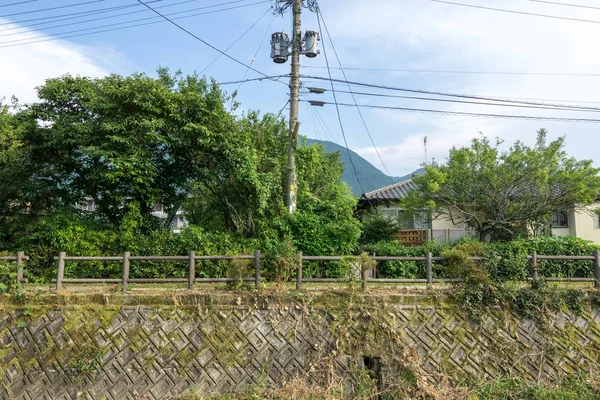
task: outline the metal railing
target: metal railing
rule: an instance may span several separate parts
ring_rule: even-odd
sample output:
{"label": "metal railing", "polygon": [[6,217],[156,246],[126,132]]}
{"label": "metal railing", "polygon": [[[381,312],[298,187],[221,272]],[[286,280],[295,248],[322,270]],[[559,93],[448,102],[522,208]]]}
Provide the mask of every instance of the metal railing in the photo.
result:
{"label": "metal railing", "polygon": [[[53,258],[58,262],[57,276],[55,282],[57,290],[61,290],[64,283],[121,283],[123,293],[127,292],[129,283],[187,283],[187,288],[193,290],[195,283],[237,282],[235,281],[253,282],[256,289],[260,288],[261,279],[261,261],[265,256],[261,254],[260,250],[256,250],[253,255],[218,255],[214,256],[206,255],[197,255],[193,250],[185,256],[133,256],[128,252],[124,252],[122,256],[69,256],[64,252],[60,252],[58,257]],[[435,257],[429,252],[423,257],[391,256],[368,256],[371,261],[413,261],[426,262],[425,279],[383,278],[371,278],[371,270],[365,270],[353,277],[362,280],[362,286],[366,291],[371,283],[385,283],[426,284],[430,287],[437,283],[459,283],[464,281],[459,278],[438,279],[433,277],[433,262],[444,262],[446,257]],[[196,278],[195,261],[223,261],[226,260],[254,260],[254,277],[226,278]],[[593,261],[593,278],[578,277],[561,278],[555,277],[545,277],[545,281],[558,282],[592,282],[596,289],[600,289],[600,252],[595,251],[591,256],[539,255],[534,250],[528,257],[530,265],[530,275],[526,280],[538,280],[538,260],[554,260],[573,261],[588,260]],[[137,261],[187,261],[187,278],[130,278],[130,264]],[[119,261],[123,265],[121,278],[65,278],[65,263],[73,261]],[[302,290],[303,283],[341,283],[348,282],[349,278],[303,278],[303,262],[316,261],[341,261],[353,256],[305,256],[300,252],[298,256],[299,260],[296,271],[296,287],[298,291]],[[16,256],[6,256],[0,257],[0,261],[17,261],[17,282],[25,283],[23,264],[30,258],[20,251]],[[473,260],[483,260],[485,257],[469,257]]]}

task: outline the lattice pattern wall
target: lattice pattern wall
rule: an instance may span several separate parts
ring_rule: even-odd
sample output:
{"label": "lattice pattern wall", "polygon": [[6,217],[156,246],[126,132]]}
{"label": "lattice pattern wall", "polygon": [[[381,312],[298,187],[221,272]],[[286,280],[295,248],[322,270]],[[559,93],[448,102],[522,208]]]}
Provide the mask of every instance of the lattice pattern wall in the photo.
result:
{"label": "lattice pattern wall", "polygon": [[[342,324],[347,324],[347,338],[358,341],[372,340],[364,334],[370,322],[364,307],[350,312],[354,318],[340,318],[333,309],[305,308],[291,303],[277,308],[249,306],[75,306],[26,308],[22,309],[6,308],[0,318],[0,361],[3,384],[0,393],[2,399],[99,399],[162,399],[175,397],[192,389],[197,393],[224,393],[245,391],[257,384],[277,385],[296,376],[309,376],[311,381],[322,383],[331,377],[331,371],[320,373],[319,365],[326,360],[337,376],[343,377],[362,365],[362,354],[347,355],[340,351],[336,337]],[[390,328],[399,333],[402,343],[419,355],[419,361],[430,381],[437,382],[449,377],[494,378],[508,374],[534,379],[554,378],[577,371],[600,373],[600,309],[588,309],[580,317],[561,313],[552,325],[543,330],[534,322],[498,314],[486,315],[480,324],[473,324],[452,308],[427,305],[390,305],[385,310]],[[384,379],[394,374],[384,369]]]}

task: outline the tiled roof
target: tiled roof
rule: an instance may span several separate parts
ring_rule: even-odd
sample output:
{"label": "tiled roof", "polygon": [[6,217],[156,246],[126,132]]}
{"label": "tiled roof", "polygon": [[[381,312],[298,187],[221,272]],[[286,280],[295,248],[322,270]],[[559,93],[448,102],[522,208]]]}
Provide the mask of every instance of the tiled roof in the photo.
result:
{"label": "tiled roof", "polygon": [[396,200],[400,199],[405,198],[409,191],[413,190],[417,188],[416,184],[411,179],[407,179],[385,187],[377,189],[373,191],[365,193],[361,196],[361,199],[366,200]]}

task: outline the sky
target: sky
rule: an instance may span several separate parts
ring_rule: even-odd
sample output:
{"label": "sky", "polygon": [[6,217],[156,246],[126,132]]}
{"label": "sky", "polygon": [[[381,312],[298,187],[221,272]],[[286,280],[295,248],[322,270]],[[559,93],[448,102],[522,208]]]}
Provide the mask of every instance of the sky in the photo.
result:
{"label": "sky", "polygon": [[[457,0],[453,2],[522,12],[510,13],[424,0],[320,1],[320,8],[331,37],[322,32],[321,54],[313,59],[301,57],[302,75],[327,77],[325,48],[334,79],[344,79],[330,43],[334,44],[348,80],[407,89],[520,99],[542,102],[600,107],[600,53],[596,42],[600,32],[600,4],[591,0],[553,0],[555,4],[538,0]],[[14,94],[22,104],[36,101],[36,88],[47,79],[65,74],[99,77],[114,73],[124,75],[142,72],[154,77],[158,65],[189,73],[198,72],[223,83],[261,76],[217,52],[132,0],[0,0],[0,97],[7,101]],[[425,159],[423,140],[427,135],[427,158],[443,162],[452,146],[464,146],[481,134],[504,140],[504,148],[518,140],[532,146],[539,128],[548,129],[550,139],[566,136],[566,152],[579,159],[591,159],[600,167],[600,125],[592,123],[505,119],[381,109],[361,108],[368,134],[355,107],[340,106],[340,115],[345,135],[344,140],[334,105],[310,106],[304,94],[300,105],[301,135],[347,145],[388,175],[401,176],[416,170]],[[235,58],[268,75],[289,74],[290,64],[274,64],[269,56],[271,32],[291,32],[291,15],[276,16],[271,12],[275,1],[247,0],[155,0],[149,4],[203,40],[220,49]],[[545,110],[356,95],[357,104],[492,114],[599,119],[596,112]],[[250,109],[287,115],[287,77],[277,82],[268,80],[222,85],[229,94],[238,89],[237,100],[241,103],[238,114]],[[311,99],[333,102],[330,82],[303,78],[303,86],[330,89],[321,95],[312,94]],[[427,97],[443,97],[355,86],[351,87],[354,92]],[[302,13],[303,30],[319,30],[316,14],[305,8]],[[350,93],[337,92],[338,103],[354,104]],[[577,20],[541,17],[522,13],[540,14]],[[345,84],[335,84],[336,90],[349,91]]]}

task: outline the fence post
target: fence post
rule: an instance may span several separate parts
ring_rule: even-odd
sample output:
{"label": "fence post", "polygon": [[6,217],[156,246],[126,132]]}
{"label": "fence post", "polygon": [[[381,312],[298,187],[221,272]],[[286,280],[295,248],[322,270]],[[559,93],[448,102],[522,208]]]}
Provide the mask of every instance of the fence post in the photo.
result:
{"label": "fence post", "polygon": [[428,288],[431,288],[433,283],[432,272],[432,253],[427,251],[426,256],[426,274],[427,284]]}
{"label": "fence post", "polygon": [[[378,264],[376,260],[375,263],[375,264],[372,270],[372,276],[373,278],[377,278],[378,276]],[[376,257],[376,252],[373,252],[373,258]]]}
{"label": "fence post", "polygon": [[537,263],[537,254],[535,250],[534,249],[531,253],[531,276],[534,281],[536,281],[538,278]]}
{"label": "fence post", "polygon": [[303,269],[302,271],[303,263],[303,257],[302,252],[298,252],[298,259],[299,257],[297,271],[296,286],[296,290],[301,292],[302,288],[302,281]]}
{"label": "fence post", "polygon": [[365,292],[368,291],[368,278],[369,280],[368,273],[368,269],[366,269],[362,271],[362,287]]}
{"label": "fence post", "polygon": [[188,266],[188,289],[193,289],[194,285],[195,277],[195,251],[190,251],[189,253]]}
{"label": "fence post", "polygon": [[260,287],[260,250],[256,250],[255,253],[255,285],[256,289],[259,289]]}
{"label": "fence post", "polygon": [[596,289],[600,290],[600,252],[596,250],[593,255],[594,255],[594,277],[595,281],[594,285],[595,289]]}
{"label": "fence post", "polygon": [[130,252],[124,252],[123,259],[123,267],[122,288],[122,292],[125,294],[127,291],[127,282],[129,278],[130,262],[129,258],[130,256]]}
{"label": "fence post", "polygon": [[66,252],[59,252],[58,267],[56,285],[56,290],[61,290],[62,288],[62,281],[64,277],[65,262],[64,258],[66,257]]}
{"label": "fence post", "polygon": [[16,259],[17,267],[17,275],[16,277],[17,285],[21,283],[24,277],[23,265],[24,252],[18,252],[17,255],[17,261]]}

